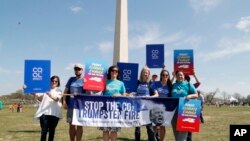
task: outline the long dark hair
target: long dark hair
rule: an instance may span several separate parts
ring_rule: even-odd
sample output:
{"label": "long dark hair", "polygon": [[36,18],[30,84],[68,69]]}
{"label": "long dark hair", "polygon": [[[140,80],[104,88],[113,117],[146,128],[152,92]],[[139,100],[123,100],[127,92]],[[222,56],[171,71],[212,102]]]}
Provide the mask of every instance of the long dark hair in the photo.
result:
{"label": "long dark hair", "polygon": [[120,72],[118,66],[114,65],[112,66],[110,66],[108,70],[107,76],[107,80],[110,80],[111,78],[111,72],[115,67],[118,71],[117,80],[119,80],[119,76]]}
{"label": "long dark hair", "polygon": [[162,74],[165,72],[167,72],[168,76],[167,82],[167,86],[168,86],[171,92],[172,88],[172,83],[170,79],[170,75],[168,71],[165,69],[163,69],[160,74],[160,81],[162,81]]}

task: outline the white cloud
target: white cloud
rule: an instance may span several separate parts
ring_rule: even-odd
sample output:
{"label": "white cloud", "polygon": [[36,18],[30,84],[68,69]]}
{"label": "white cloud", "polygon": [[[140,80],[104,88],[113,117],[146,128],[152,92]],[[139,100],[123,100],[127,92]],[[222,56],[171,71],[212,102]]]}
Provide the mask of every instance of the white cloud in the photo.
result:
{"label": "white cloud", "polygon": [[243,86],[248,86],[250,85],[246,82],[242,81],[238,81],[237,83],[236,81],[236,85]]}
{"label": "white cloud", "polygon": [[80,62],[76,62],[74,63],[70,63],[64,68],[67,70],[72,70],[73,69],[75,64],[82,64],[83,66],[83,71],[85,67],[85,65]]}
{"label": "white cloud", "polygon": [[113,42],[107,41],[105,41],[98,44],[98,50],[99,48],[101,52],[105,53],[109,52],[113,52]]}
{"label": "white cloud", "polygon": [[217,46],[217,50],[212,51],[212,52],[201,54],[198,57],[202,59],[204,61],[209,61],[217,59],[221,59],[227,57],[229,57],[242,53],[250,52],[250,42],[249,37],[244,37],[246,38],[233,39],[229,38],[221,39],[218,44]]}
{"label": "white cloud", "polygon": [[133,49],[146,47],[145,46],[146,44],[159,43],[168,44],[166,45],[171,45],[171,47],[175,46],[182,46],[184,45],[189,48],[197,48],[199,47],[202,40],[202,39],[200,36],[196,35],[185,35],[185,33],[181,32],[181,31],[173,33],[163,33],[160,26],[156,23],[148,22],[138,22],[136,23],[130,24],[130,28],[129,43],[129,47],[132,47]]}
{"label": "white cloud", "polygon": [[129,46],[133,47],[134,48],[141,48],[146,46],[144,45],[151,43],[156,42],[156,40],[160,37],[162,33],[160,33],[158,25],[154,23],[144,22],[138,22],[130,24],[130,28],[129,30],[131,31],[129,37]]}
{"label": "white cloud", "polygon": [[[113,53],[113,49],[114,43],[111,41],[106,40],[108,41],[103,41],[96,43],[98,44],[90,45],[86,45],[82,47],[82,52],[84,52],[89,55],[89,56],[98,54],[99,53],[105,55],[103,54],[108,55],[111,53],[111,54]],[[72,63],[65,68],[67,70],[73,69],[72,68],[73,64]],[[94,53],[93,51],[94,48]]]}
{"label": "white cloud", "polygon": [[249,32],[250,30],[250,16],[246,17],[241,17],[240,21],[236,24],[236,29],[237,27],[240,31],[241,30],[245,32]]}
{"label": "white cloud", "polygon": [[75,63],[71,63],[69,64],[64,68],[67,70],[72,70],[72,68],[73,68]]}
{"label": "white cloud", "polygon": [[173,43],[179,41],[182,37],[182,33],[180,32],[174,33],[170,35],[166,35],[159,29],[161,29],[159,25],[155,23],[149,22],[136,22],[138,23],[134,23],[130,24],[129,33],[130,33],[129,38],[129,47],[136,48],[141,48],[145,47],[146,44],[159,43]]}
{"label": "white cloud", "polygon": [[19,74],[24,73],[22,71],[14,70],[10,70],[3,68],[0,67],[0,74],[3,75],[15,74]]}
{"label": "white cloud", "polygon": [[193,10],[197,13],[201,11],[204,12],[208,12],[213,8],[220,4],[222,0],[189,0],[189,3]]}
{"label": "white cloud", "polygon": [[83,10],[83,8],[79,6],[71,6],[70,9],[74,14],[77,14]]}
{"label": "white cloud", "polygon": [[178,44],[180,47],[180,45],[184,45],[188,48],[198,48],[200,46],[202,39],[200,36],[194,35],[190,35],[188,36],[184,36],[182,40],[184,41],[180,41]]}

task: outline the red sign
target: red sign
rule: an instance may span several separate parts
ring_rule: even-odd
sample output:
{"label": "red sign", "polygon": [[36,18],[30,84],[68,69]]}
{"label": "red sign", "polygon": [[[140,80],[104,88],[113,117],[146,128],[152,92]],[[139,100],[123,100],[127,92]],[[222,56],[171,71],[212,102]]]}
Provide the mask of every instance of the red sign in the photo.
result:
{"label": "red sign", "polygon": [[176,72],[178,70],[182,71],[185,75],[193,75],[194,73],[194,64],[193,59],[194,61],[193,56],[193,50],[174,50],[174,72]]}

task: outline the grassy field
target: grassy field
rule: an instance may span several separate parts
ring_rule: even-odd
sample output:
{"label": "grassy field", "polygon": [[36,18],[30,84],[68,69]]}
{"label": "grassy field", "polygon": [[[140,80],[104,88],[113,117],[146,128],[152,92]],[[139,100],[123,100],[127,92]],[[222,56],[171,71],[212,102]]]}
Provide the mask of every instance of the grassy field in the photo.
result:
{"label": "grassy field", "polygon": [[[193,133],[193,141],[229,141],[229,124],[250,124],[250,107],[231,107],[225,106],[220,108],[212,106],[206,106],[204,109],[205,124],[201,124],[200,131],[199,133]],[[40,137],[40,127],[38,121],[33,120],[33,116],[36,109],[33,107],[26,107],[23,113],[12,112],[6,107],[0,111],[0,141],[39,141]],[[68,130],[68,125],[65,120],[65,110],[63,111],[64,119],[60,120],[58,126],[56,130],[55,141],[69,141]],[[86,141],[97,141],[102,140],[102,132],[94,128],[88,127],[84,127],[83,140]],[[132,141],[134,137],[134,128],[122,128],[122,131],[118,135],[118,140],[123,141]],[[171,127],[167,127],[165,141],[174,141]],[[146,141],[147,137],[145,127],[142,127],[142,140]]]}

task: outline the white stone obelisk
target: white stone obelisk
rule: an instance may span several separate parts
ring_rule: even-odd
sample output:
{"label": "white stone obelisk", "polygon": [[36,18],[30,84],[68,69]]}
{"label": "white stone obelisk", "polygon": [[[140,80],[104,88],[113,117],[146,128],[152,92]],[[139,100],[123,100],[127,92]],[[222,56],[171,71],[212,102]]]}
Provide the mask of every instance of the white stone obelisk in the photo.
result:
{"label": "white stone obelisk", "polygon": [[116,11],[115,28],[114,43],[113,60],[113,64],[115,64],[118,62],[128,62],[128,15],[127,4],[127,0],[117,0],[116,7]]}

